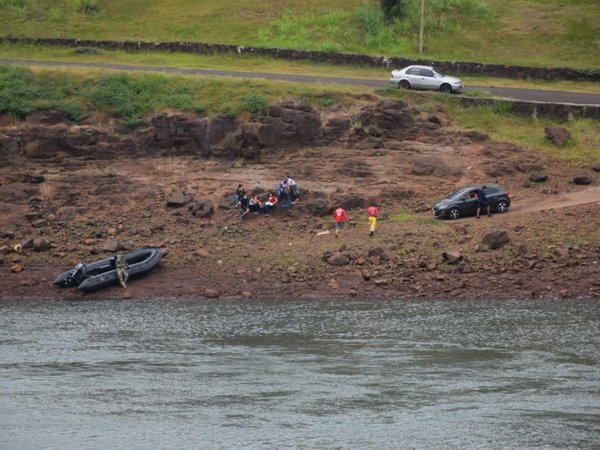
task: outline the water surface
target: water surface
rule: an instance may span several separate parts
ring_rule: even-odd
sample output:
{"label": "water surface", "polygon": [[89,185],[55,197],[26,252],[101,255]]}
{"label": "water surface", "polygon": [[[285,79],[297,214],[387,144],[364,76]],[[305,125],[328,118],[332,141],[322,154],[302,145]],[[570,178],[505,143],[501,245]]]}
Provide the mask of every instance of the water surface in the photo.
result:
{"label": "water surface", "polygon": [[586,301],[304,301],[146,300],[65,302],[40,301],[0,302],[0,449],[163,448],[257,448],[356,448],[379,449],[415,448],[600,448],[600,302]]}

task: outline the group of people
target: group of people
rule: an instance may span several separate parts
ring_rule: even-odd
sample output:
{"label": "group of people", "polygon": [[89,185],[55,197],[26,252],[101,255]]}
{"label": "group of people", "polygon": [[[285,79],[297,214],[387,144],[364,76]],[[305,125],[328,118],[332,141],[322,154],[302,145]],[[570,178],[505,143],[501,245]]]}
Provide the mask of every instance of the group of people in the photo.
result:
{"label": "group of people", "polygon": [[291,176],[287,175],[279,184],[275,193],[269,190],[265,201],[261,201],[257,194],[249,198],[242,184],[239,184],[236,190],[235,197],[236,206],[240,208],[240,219],[250,213],[257,215],[261,214],[269,215],[274,207],[279,204],[286,208],[297,202],[299,198],[299,191],[297,183]]}
{"label": "group of people", "polygon": [[[345,225],[349,220],[347,213],[345,209],[340,207],[334,211],[335,231],[335,235],[337,239],[340,231],[345,227]],[[374,236],[377,226],[377,220],[379,213],[379,207],[375,204],[371,204],[367,209],[368,222],[369,226],[369,236],[372,237]]]}
{"label": "group of people", "polygon": [[[287,174],[284,179],[280,182],[275,193],[268,191],[266,200],[261,201],[257,194],[249,198],[242,184],[239,184],[235,193],[235,204],[240,210],[240,220],[249,213],[270,215],[271,211],[278,203],[285,207],[289,207],[299,200],[299,191],[297,182]],[[349,220],[346,210],[342,206],[334,210],[335,232],[336,239]],[[369,236],[373,237],[377,227],[377,220],[379,213],[379,207],[374,203],[367,208],[369,231]]]}

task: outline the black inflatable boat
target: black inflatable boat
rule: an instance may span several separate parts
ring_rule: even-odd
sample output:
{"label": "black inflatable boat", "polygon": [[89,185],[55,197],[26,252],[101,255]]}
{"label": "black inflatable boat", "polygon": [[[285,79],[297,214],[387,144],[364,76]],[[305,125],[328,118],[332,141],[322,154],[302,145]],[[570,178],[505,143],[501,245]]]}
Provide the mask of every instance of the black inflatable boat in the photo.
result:
{"label": "black inflatable boat", "polygon": [[[73,268],[60,274],[55,280],[53,284],[62,287],[70,287],[77,286],[78,289],[87,292],[92,292],[118,283],[118,279],[116,271],[115,262],[116,256],[103,259],[88,264],[80,263]],[[123,255],[125,259],[127,266],[126,270],[130,279],[136,278],[144,275],[150,272],[160,262],[162,255],[160,249],[152,247],[135,250]]]}

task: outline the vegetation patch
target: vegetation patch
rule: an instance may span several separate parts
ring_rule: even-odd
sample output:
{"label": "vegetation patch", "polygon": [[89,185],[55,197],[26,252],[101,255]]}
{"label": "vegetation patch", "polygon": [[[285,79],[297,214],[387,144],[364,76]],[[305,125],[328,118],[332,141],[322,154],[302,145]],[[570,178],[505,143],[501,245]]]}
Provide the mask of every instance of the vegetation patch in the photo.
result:
{"label": "vegetation patch", "polygon": [[176,0],[168,2],[157,0],[58,0],[51,2],[40,0],[0,0],[0,20],[3,36],[14,36],[157,41],[191,41],[211,43],[357,53],[443,60],[472,61],[532,66],[569,67],[596,70],[600,40],[600,6],[596,0],[581,0],[569,3],[564,0],[526,1],[486,0],[427,0],[425,11],[424,55],[418,52],[420,13],[421,0],[393,0],[389,9],[382,8],[381,1],[345,0],[332,0],[325,3],[317,0],[274,2],[267,0],[223,0],[219,2],[196,2],[192,0]]}

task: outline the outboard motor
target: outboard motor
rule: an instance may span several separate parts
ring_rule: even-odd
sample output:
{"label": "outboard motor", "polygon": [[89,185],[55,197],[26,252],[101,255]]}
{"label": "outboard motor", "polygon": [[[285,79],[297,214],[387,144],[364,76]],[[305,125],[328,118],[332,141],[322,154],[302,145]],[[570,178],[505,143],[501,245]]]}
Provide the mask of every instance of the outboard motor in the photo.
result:
{"label": "outboard motor", "polygon": [[76,285],[80,283],[85,276],[86,274],[86,266],[84,263],[80,262],[73,268],[73,272],[71,276],[70,277],[70,281],[72,285]]}
{"label": "outboard motor", "polygon": [[72,269],[59,275],[53,284],[63,287],[69,287],[76,286],[82,281],[86,274],[86,267],[84,263],[80,262]]}

